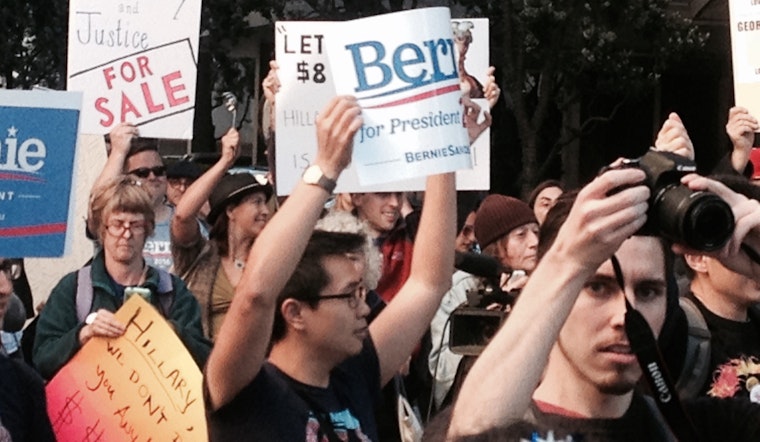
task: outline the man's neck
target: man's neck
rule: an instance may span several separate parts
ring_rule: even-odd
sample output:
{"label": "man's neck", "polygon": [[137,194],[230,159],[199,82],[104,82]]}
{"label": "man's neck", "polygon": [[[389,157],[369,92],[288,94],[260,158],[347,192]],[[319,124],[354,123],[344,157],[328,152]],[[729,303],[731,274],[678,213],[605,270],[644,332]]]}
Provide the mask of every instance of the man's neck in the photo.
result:
{"label": "man's neck", "polygon": [[551,361],[547,367],[543,380],[533,394],[533,399],[566,410],[568,415],[578,415],[589,418],[618,418],[623,416],[630,406],[633,395],[633,391],[619,395],[603,393],[588,381],[575,375],[568,376],[568,370],[557,367],[552,368]]}
{"label": "man's neck", "polygon": [[695,279],[692,283],[691,288],[693,294],[709,311],[718,316],[725,319],[738,322],[745,322],[748,318],[748,310],[746,306],[734,301],[732,297],[713,289],[707,284],[701,283]]}
{"label": "man's neck", "polygon": [[170,207],[162,201],[154,205],[155,217],[155,224],[163,223],[169,220],[172,212]]}
{"label": "man's neck", "polygon": [[336,364],[325,359],[323,354],[313,351],[301,342],[291,337],[286,337],[274,345],[268,359],[268,361],[292,378],[304,384],[324,388],[329,386],[330,373]]}

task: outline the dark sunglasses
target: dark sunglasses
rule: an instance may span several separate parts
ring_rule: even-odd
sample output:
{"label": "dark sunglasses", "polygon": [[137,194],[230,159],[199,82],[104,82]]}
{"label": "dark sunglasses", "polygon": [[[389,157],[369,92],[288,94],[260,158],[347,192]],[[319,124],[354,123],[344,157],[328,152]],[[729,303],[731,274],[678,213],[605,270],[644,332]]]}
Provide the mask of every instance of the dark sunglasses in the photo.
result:
{"label": "dark sunglasses", "polygon": [[163,177],[166,172],[166,166],[155,166],[157,167],[150,168],[144,167],[135,169],[128,172],[128,174],[136,176],[143,179],[148,178],[151,172],[152,172],[155,177]]}

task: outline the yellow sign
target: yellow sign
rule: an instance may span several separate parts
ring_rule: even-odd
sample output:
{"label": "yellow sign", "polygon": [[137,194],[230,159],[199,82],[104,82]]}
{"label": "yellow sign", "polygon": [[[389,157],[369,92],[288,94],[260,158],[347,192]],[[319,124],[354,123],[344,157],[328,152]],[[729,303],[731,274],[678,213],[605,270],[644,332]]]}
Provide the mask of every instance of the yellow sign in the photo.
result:
{"label": "yellow sign", "polygon": [[116,317],[126,325],[126,334],[116,339],[92,338],[47,385],[48,412],[58,441],[103,441],[157,442],[162,441],[207,441],[207,432],[202,391],[202,374],[183,344],[167,322],[152,306],[139,296],[132,296],[116,313]]}

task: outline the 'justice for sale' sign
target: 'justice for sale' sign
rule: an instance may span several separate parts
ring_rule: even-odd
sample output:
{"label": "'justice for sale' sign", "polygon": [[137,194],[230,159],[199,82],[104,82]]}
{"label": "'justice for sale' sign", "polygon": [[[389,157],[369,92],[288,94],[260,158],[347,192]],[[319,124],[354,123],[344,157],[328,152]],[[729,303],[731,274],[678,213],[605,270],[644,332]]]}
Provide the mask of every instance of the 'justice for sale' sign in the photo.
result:
{"label": "'justice for sale' sign", "polygon": [[68,90],[83,91],[82,133],[105,134],[114,126],[121,122],[131,122],[140,126],[140,135],[148,137],[191,139],[192,135],[196,86],[197,58],[201,0],[172,0],[153,2],[134,0],[129,2],[110,0],[71,0],[69,7]]}

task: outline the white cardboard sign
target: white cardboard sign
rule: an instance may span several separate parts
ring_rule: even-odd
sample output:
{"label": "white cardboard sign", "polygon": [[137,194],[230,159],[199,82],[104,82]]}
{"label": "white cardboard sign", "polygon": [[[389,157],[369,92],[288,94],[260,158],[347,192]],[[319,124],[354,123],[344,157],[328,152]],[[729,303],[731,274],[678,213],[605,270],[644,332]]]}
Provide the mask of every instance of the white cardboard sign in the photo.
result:
{"label": "white cardboard sign", "polygon": [[[444,171],[441,165],[455,161],[448,170],[466,167],[466,161],[472,161],[474,168],[457,171],[458,189],[489,189],[489,132],[484,132],[471,147],[461,124],[459,80],[455,75],[442,87],[451,89],[446,98],[431,92],[442,88],[436,84],[421,87],[424,91],[401,91],[412,97],[426,96],[415,101],[418,110],[412,111],[409,118],[402,118],[399,107],[367,109],[376,105],[405,99],[364,98],[354,90],[348,91],[359,98],[364,111],[365,125],[356,136],[353,165],[345,171],[338,182],[337,192],[357,192],[401,190],[412,191],[424,189],[424,175]],[[358,42],[360,33],[353,28],[348,29],[341,27],[347,25],[370,31],[368,20],[378,26],[370,34],[386,40],[388,20],[396,27],[423,29],[419,24],[421,18],[431,14],[446,25],[437,25],[437,32],[443,32],[438,48],[455,48],[455,56],[449,52],[444,55],[449,67],[458,64],[459,48],[451,42],[452,28],[445,7],[425,10],[408,11],[416,14],[399,13],[342,23],[328,22],[277,22],[275,31],[276,53],[282,87],[276,99],[277,190],[280,195],[288,195],[300,178],[302,172],[311,162],[316,151],[315,120],[320,109],[337,93],[347,86],[344,76],[356,76],[352,60],[341,59],[338,63],[340,74],[333,67],[336,62],[327,58],[327,44],[341,35],[349,35]],[[477,74],[482,85],[488,64],[488,21],[484,19],[469,19],[472,37],[467,64],[470,72]],[[396,138],[413,135],[427,145],[437,136],[445,141],[437,148],[412,150],[407,140],[396,140],[396,161],[379,164],[372,146],[387,144],[375,139],[375,135]],[[344,86],[337,91],[333,79],[336,75]],[[439,100],[447,101],[448,112],[439,107]],[[387,125],[387,133],[381,134],[377,125]],[[484,109],[488,109],[485,100],[475,100]],[[370,69],[366,82],[374,81]],[[445,135],[448,129],[455,135]],[[401,26],[402,21],[411,24]]]}
{"label": "white cardboard sign", "polygon": [[137,124],[143,137],[192,139],[193,128],[201,0],[174,0],[154,2],[134,0],[129,2],[110,0],[71,0],[69,7],[68,90],[83,91],[82,133],[107,134],[113,126],[125,121]]}

